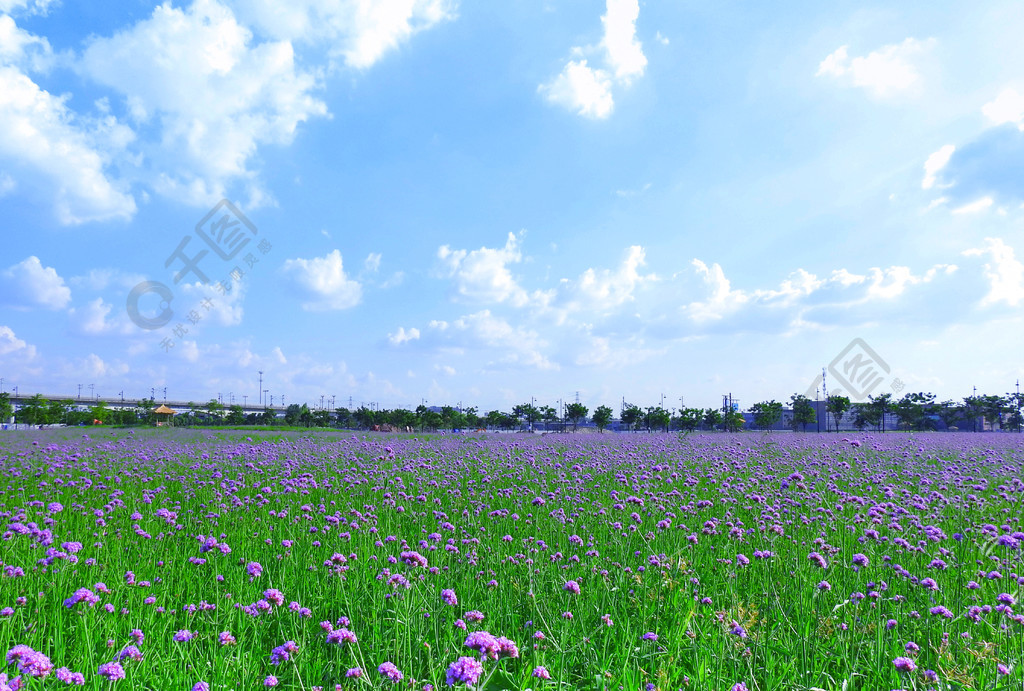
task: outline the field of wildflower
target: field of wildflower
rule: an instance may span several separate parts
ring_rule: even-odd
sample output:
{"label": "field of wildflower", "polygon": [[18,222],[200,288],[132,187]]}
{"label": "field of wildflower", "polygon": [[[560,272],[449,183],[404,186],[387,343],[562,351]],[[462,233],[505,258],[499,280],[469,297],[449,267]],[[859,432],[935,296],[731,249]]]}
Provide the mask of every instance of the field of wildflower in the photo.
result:
{"label": "field of wildflower", "polygon": [[1024,617],[1021,610],[1024,474],[1024,442],[1015,434],[757,435],[494,435],[403,438],[384,435],[165,430],[48,430],[0,436],[0,655],[0,689],[108,688],[198,691],[209,689],[706,689],[735,690],[1024,689]]}

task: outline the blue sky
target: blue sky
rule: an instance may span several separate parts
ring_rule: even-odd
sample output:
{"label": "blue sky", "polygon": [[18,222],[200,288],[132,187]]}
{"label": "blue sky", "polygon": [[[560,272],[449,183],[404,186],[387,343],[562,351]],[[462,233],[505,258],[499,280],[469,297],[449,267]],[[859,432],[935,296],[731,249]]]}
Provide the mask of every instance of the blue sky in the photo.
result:
{"label": "blue sky", "polygon": [[[375,402],[384,407],[455,404],[504,409],[533,397],[545,405],[577,395],[589,406],[619,403],[713,406],[729,391],[746,404],[813,391],[822,368],[829,366],[829,391],[857,388],[833,362],[855,338],[870,348],[882,381],[872,392],[932,391],[942,399],[1008,391],[1024,372],[1019,355],[1024,289],[1024,21],[1017,2],[787,3],[750,7],[748,3],[527,2],[471,3],[440,0],[204,0],[170,5],[0,0],[0,373],[5,391],[77,392],[79,383],[103,395],[142,395],[166,386],[171,399],[257,398],[257,370],[277,401]],[[238,255],[224,261],[196,227],[222,198],[231,201],[256,229]],[[172,314],[161,328],[142,329],[127,310],[129,292],[145,280],[166,285]],[[209,282],[169,260],[182,242]],[[146,292],[138,314],[156,319],[164,305]]]}

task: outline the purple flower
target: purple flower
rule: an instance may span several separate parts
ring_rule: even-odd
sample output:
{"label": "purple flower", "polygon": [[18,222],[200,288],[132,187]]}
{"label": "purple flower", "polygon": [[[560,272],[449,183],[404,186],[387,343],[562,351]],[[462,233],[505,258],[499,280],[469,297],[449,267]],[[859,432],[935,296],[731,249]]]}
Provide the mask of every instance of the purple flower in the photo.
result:
{"label": "purple flower", "polygon": [[642,640],[658,641],[658,635],[653,632],[647,632],[642,635]]}
{"label": "purple flower", "polygon": [[999,603],[1006,605],[1012,606],[1016,604],[1016,601],[1014,596],[1008,593],[1001,593],[996,598]]}
{"label": "purple flower", "polygon": [[203,681],[199,681],[193,686],[191,691],[210,691],[210,687],[208,683]]}
{"label": "purple flower", "polygon": [[485,631],[477,631],[469,634],[465,640],[464,645],[481,653],[481,655],[487,655],[493,659],[497,659],[500,648],[498,641],[494,636]]}
{"label": "purple flower", "polygon": [[455,606],[459,603],[455,593],[453,589],[444,589],[441,593],[441,598],[444,603],[450,606]]}
{"label": "purple flower", "polygon": [[913,672],[917,668],[915,663],[911,658],[901,656],[894,659],[893,663],[896,669],[903,672]]}
{"label": "purple flower", "polygon": [[449,686],[454,686],[457,684],[465,684],[471,686],[476,684],[483,672],[483,666],[478,660],[472,657],[463,656],[450,664],[446,673],[446,681]]}
{"label": "purple flower", "polygon": [[218,638],[220,646],[235,645],[237,641],[233,635],[228,631],[224,631],[219,634]]}
{"label": "purple flower", "polygon": [[532,675],[533,677],[545,680],[550,680],[551,676],[544,666],[536,666],[533,670]]}
{"label": "purple flower", "polygon": [[574,580],[569,580],[564,584],[563,589],[565,591],[575,595],[579,595],[581,591],[578,583]]}
{"label": "purple flower", "polygon": [[116,662],[110,662],[99,665],[97,673],[110,681],[116,681],[125,678],[126,675],[124,670],[120,663]]}
{"label": "purple flower", "polygon": [[66,667],[56,669],[55,673],[55,677],[60,681],[68,685],[84,685],[85,683],[84,675],[81,673],[72,672]]}
{"label": "purple flower", "polygon": [[122,661],[126,659],[130,659],[136,661],[141,661],[143,658],[143,653],[134,645],[127,645],[122,651],[118,653],[115,659],[118,661]]}
{"label": "purple flower", "polygon": [[867,556],[862,553],[855,553],[852,558],[852,565],[860,567],[867,567],[869,564],[869,560]]}
{"label": "purple flower", "polygon": [[736,555],[736,561],[737,565],[742,566],[746,566],[750,564],[750,559],[741,553]]}
{"label": "purple flower", "polygon": [[174,634],[173,639],[176,642],[186,642],[194,638],[195,634],[186,629],[183,629],[178,631]]}
{"label": "purple flower", "polygon": [[397,682],[402,680],[404,676],[392,662],[387,661],[378,666],[378,672],[385,677],[393,682]]}
{"label": "purple flower", "polygon": [[[250,577],[254,579],[260,576],[263,570],[262,565],[257,562],[248,562],[246,566],[246,570]],[[276,685],[276,678],[275,680],[274,680]]]}
{"label": "purple flower", "polygon": [[740,682],[732,686],[730,691],[748,691],[747,687],[744,682]]}
{"label": "purple flower", "polygon": [[353,632],[346,628],[342,627],[331,631],[327,636],[326,642],[341,646],[344,643],[355,644],[358,642],[357,638]]}
{"label": "purple flower", "polygon": [[263,687],[275,687],[279,684],[279,680],[273,675],[268,675],[263,682]]}
{"label": "purple flower", "polygon": [[361,668],[357,667],[347,669],[346,674],[346,678],[361,678],[363,674]]}

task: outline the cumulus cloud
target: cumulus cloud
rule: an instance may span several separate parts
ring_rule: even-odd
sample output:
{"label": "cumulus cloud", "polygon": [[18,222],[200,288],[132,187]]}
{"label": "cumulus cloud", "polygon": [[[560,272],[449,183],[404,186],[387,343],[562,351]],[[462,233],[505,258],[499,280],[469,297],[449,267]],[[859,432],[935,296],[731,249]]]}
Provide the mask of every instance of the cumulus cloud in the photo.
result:
{"label": "cumulus cloud", "polygon": [[983,210],[993,204],[1018,203],[1024,202],[1024,188],[1019,182],[1024,179],[1024,131],[1010,121],[989,128],[972,141],[957,147],[951,155],[947,164],[936,173],[935,184],[943,187],[943,194],[950,198],[952,207],[966,214]]}
{"label": "cumulus cloud", "polygon": [[311,94],[319,85],[314,73],[297,68],[292,46],[288,41],[254,41],[251,31],[239,23],[230,9],[215,0],[196,0],[184,10],[166,3],[156,7],[150,17],[112,36],[94,38],[84,51],[78,68],[85,76],[122,94],[133,120],[158,132],[158,142],[146,142],[143,148],[152,165],[150,184],[162,193],[186,202],[205,205],[224,196],[226,185],[237,180],[247,184],[252,202],[264,197],[249,162],[261,144],[290,144],[300,123],[327,113],[325,104]]}
{"label": "cumulus cloud", "polygon": [[40,69],[52,56],[48,42],[18,28],[9,16],[0,16],[0,159],[8,168],[7,179],[26,182],[25,188],[35,190],[53,204],[58,220],[68,225],[94,221],[131,218],[137,208],[126,183],[116,178],[111,171],[114,163],[135,135],[132,131],[112,117],[101,113],[93,117],[78,115],[67,106],[68,95],[57,96],[41,88],[27,72],[32,69]]}
{"label": "cumulus cloud", "polygon": [[636,36],[636,22],[639,15],[639,0],[607,0],[605,13],[601,18],[604,32],[599,47],[573,47],[572,52],[578,56],[591,55],[601,62],[600,66],[589,65],[587,58],[569,59],[561,72],[549,81],[538,86],[538,91],[551,103],[575,112],[584,117],[602,119],[609,117],[614,108],[613,85],[627,86],[635,78],[643,75],[648,61]]}
{"label": "cumulus cloud", "polygon": [[25,360],[35,359],[36,351],[35,347],[28,344],[23,340],[17,337],[14,332],[10,327],[4,325],[0,325],[0,356],[6,356],[14,354],[19,358]]}
{"label": "cumulus cloud", "polygon": [[388,339],[391,344],[398,345],[420,339],[420,330],[414,327],[407,330],[403,327],[399,327],[396,332],[392,334],[388,334]]}
{"label": "cumulus cloud", "polygon": [[984,105],[982,109],[983,114],[995,125],[1010,123],[1017,124],[1019,129],[1024,130],[1024,95],[1011,88],[1004,90],[992,101]]}
{"label": "cumulus cloud", "polygon": [[1016,258],[1014,249],[998,238],[986,238],[982,247],[965,250],[962,255],[970,257],[977,256],[989,258],[984,265],[985,276],[989,283],[989,291],[980,302],[984,306],[1002,302],[1014,308],[1024,300],[1024,265]]}
{"label": "cumulus cloud", "polygon": [[611,91],[611,81],[606,71],[588,66],[586,59],[581,60],[570,60],[565,66],[562,72],[551,81],[538,87],[538,91],[546,97],[549,102],[566,108],[586,117],[601,119],[607,118],[613,110],[614,100]]}
{"label": "cumulus cloud", "polygon": [[607,0],[606,13],[601,19],[604,29],[602,45],[607,53],[608,64],[616,79],[628,83],[632,78],[642,76],[647,64],[647,59],[643,52],[641,43],[636,39],[636,22],[639,15],[639,0]]}
{"label": "cumulus cloud", "polygon": [[920,80],[920,75],[915,62],[930,46],[934,39],[921,41],[911,37],[898,44],[887,45],[864,56],[850,58],[847,46],[842,46],[824,59],[819,65],[816,75],[833,78],[867,90],[877,97],[888,97],[908,90],[918,85]]}
{"label": "cumulus cloud", "polygon": [[38,257],[30,256],[24,260],[7,268],[0,272],[0,303],[19,308],[41,307],[52,310],[63,309],[71,301],[71,291],[54,268],[44,267]]}
{"label": "cumulus cloud", "polygon": [[437,253],[441,266],[442,275],[452,279],[458,296],[467,300],[484,303],[496,303],[507,302],[516,306],[524,306],[528,300],[527,292],[521,287],[509,269],[509,265],[523,261],[517,234],[509,233],[504,247],[492,248],[482,247],[476,250],[453,249],[446,245],[440,247]]}
{"label": "cumulus cloud", "polygon": [[310,311],[324,311],[348,309],[359,304],[362,297],[362,285],[345,274],[343,260],[340,250],[335,249],[327,255],[310,259],[299,258],[286,260],[282,269],[293,285],[307,300],[302,304],[303,309]]}
{"label": "cumulus cloud", "polygon": [[449,345],[468,348],[481,348],[496,352],[499,358],[492,364],[514,365],[543,370],[555,370],[559,368],[542,352],[547,344],[535,330],[514,326],[504,319],[492,314],[488,309],[476,313],[463,316],[451,322],[431,322],[431,328],[443,335]]}
{"label": "cumulus cloud", "polygon": [[946,166],[955,150],[955,145],[945,145],[928,157],[924,165],[925,174],[921,184],[922,189],[931,189],[935,184],[937,174]]}
{"label": "cumulus cloud", "polygon": [[455,17],[455,3],[447,0],[299,0],[283,3],[266,0],[235,0],[233,4],[239,15],[247,19],[263,34],[281,40],[329,46],[330,54],[347,66],[356,69],[367,69],[415,35]]}

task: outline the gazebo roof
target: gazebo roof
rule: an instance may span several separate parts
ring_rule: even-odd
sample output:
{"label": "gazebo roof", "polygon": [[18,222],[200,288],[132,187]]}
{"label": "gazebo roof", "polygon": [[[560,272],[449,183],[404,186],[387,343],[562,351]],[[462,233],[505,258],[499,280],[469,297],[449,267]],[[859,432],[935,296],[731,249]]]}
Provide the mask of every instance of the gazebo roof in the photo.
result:
{"label": "gazebo roof", "polygon": [[167,406],[162,404],[157,408],[154,411],[155,414],[168,414],[172,415],[175,414],[175,411]]}

